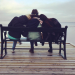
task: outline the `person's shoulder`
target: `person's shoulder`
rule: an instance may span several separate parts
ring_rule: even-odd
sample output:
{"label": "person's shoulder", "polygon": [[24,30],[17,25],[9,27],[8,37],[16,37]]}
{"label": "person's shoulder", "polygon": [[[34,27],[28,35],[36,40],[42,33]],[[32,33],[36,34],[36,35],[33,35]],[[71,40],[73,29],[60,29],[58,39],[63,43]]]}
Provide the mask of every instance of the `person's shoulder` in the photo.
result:
{"label": "person's shoulder", "polygon": [[27,18],[29,21],[31,18],[31,16],[29,15],[22,15],[18,17],[21,18]]}
{"label": "person's shoulder", "polygon": [[26,17],[30,20],[31,19],[31,15],[29,14],[27,14]]}

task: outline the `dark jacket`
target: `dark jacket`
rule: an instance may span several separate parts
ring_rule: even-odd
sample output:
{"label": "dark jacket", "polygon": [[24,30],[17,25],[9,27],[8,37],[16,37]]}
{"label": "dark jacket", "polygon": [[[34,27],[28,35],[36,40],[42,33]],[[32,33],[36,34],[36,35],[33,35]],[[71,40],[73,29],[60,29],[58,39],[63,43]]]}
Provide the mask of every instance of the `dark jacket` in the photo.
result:
{"label": "dark jacket", "polygon": [[[27,39],[30,40],[40,40],[41,38],[41,33],[39,32],[35,32],[32,31],[28,32],[28,34]],[[32,19],[28,22],[27,27],[30,28],[34,29],[38,27],[39,23],[39,20],[37,19],[33,19],[35,18]]]}
{"label": "dark jacket", "polygon": [[[40,17],[37,15],[30,15],[31,17],[31,19],[27,22],[26,27],[31,28],[37,28],[37,27],[39,23],[39,21],[38,20],[33,18],[34,17]],[[28,36],[28,32],[22,31],[21,35],[22,34],[25,38],[26,37]]]}
{"label": "dark jacket", "polygon": [[[44,21],[43,22],[42,27],[47,28],[61,28],[61,24],[59,23],[57,19],[53,18],[49,18],[51,19],[48,19]],[[58,42],[57,41],[59,38],[61,34],[62,36],[62,33],[54,32],[51,33],[43,32],[43,39],[46,40]]]}
{"label": "dark jacket", "polygon": [[27,23],[27,27],[32,28],[37,28],[37,27],[39,24],[39,20],[32,18],[34,19],[32,19]]}
{"label": "dark jacket", "polygon": [[[23,26],[27,24],[29,20],[28,19],[25,15],[23,15],[19,17],[14,17],[8,25],[8,27],[25,27]],[[21,33],[23,32],[19,31],[9,31],[9,35],[15,38],[20,38],[21,37]]]}

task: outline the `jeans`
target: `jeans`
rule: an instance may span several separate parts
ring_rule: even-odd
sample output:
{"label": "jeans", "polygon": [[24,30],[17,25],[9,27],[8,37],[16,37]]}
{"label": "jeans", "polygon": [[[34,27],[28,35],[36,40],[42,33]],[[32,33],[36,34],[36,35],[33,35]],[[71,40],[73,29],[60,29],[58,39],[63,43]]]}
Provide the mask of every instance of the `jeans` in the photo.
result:
{"label": "jeans", "polygon": [[17,42],[16,40],[14,41],[13,42],[12,50],[16,50],[15,49]]}
{"label": "jeans", "polygon": [[[17,42],[16,40],[14,41],[13,42],[12,50],[16,50],[15,49]],[[21,43],[20,39],[18,42],[21,44]]]}
{"label": "jeans", "polygon": [[34,42],[30,42],[31,48],[34,48]]}

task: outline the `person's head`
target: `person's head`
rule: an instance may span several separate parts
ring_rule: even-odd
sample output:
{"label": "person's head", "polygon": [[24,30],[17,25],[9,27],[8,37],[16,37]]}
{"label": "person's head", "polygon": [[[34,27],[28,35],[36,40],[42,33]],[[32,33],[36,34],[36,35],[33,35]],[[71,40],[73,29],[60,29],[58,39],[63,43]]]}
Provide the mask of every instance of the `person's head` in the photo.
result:
{"label": "person's head", "polygon": [[39,16],[41,20],[46,21],[48,18],[43,14],[42,14]]}
{"label": "person's head", "polygon": [[41,13],[40,18],[43,22],[43,25],[41,26],[46,27],[52,27],[52,22],[50,22],[48,18],[43,14],[42,15]]}
{"label": "person's head", "polygon": [[37,9],[33,9],[31,13],[31,18],[35,17],[39,17],[38,12],[38,10]]}
{"label": "person's head", "polygon": [[38,10],[37,9],[33,9],[31,13],[33,15],[38,15]]}

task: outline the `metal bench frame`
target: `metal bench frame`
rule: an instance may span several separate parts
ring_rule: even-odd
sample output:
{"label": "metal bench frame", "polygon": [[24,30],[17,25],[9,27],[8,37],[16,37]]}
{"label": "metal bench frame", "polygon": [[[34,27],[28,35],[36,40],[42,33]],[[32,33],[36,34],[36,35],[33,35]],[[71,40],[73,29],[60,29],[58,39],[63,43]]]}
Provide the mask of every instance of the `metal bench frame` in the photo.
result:
{"label": "metal bench frame", "polygon": [[[1,38],[1,57],[0,58],[3,59],[7,54],[7,49],[10,49],[8,48],[7,47],[7,41],[15,41],[13,40],[7,39],[6,36],[6,32],[9,31],[10,30],[11,31],[15,30],[13,31],[21,31],[19,30],[23,31],[21,30],[29,32],[29,31],[33,31],[37,32],[35,31],[42,32],[63,32],[64,36],[63,34],[63,40],[61,35],[60,37],[62,38],[59,40],[58,39],[59,46],[59,50],[58,48],[59,52],[59,56],[60,55],[65,59],[67,59],[66,54],[66,37],[67,33],[66,35],[67,31],[67,28],[69,27],[65,26],[65,28],[34,28],[36,29],[28,28],[14,28],[2,26],[2,24],[0,24]],[[38,40],[32,40],[32,41],[36,42],[34,41],[39,42],[48,42],[50,41],[40,40],[36,41]],[[24,42],[31,42],[28,40],[21,40]],[[61,50],[63,50],[64,54],[61,53]],[[3,54],[3,50],[5,50],[4,56]],[[63,44],[63,49],[61,45],[61,44]],[[4,33],[4,38],[3,39],[3,35]],[[4,43],[4,47],[3,49],[3,45]],[[18,39],[17,41],[19,41]],[[53,48],[53,50],[54,50],[54,49]],[[4,31],[5,31],[5,32],[4,32]]]}

